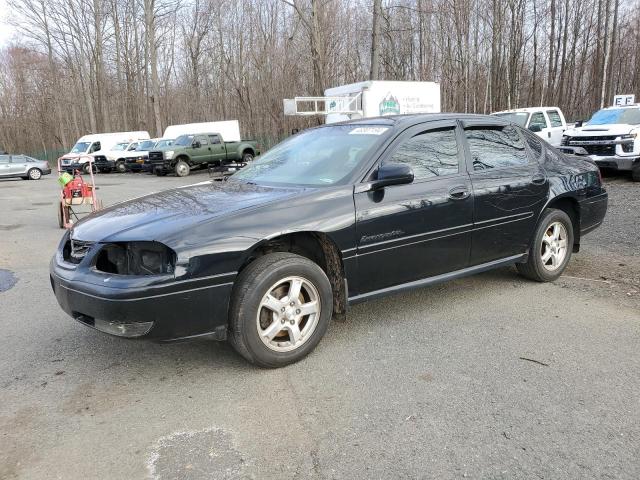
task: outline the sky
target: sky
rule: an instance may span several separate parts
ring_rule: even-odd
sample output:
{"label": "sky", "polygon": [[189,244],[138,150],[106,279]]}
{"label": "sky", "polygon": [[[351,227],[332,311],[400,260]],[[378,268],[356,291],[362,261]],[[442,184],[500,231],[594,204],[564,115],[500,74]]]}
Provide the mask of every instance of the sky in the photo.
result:
{"label": "sky", "polygon": [[0,48],[5,47],[13,35],[15,31],[14,27],[7,25],[6,21],[9,15],[9,8],[7,4],[6,0],[0,0]]}

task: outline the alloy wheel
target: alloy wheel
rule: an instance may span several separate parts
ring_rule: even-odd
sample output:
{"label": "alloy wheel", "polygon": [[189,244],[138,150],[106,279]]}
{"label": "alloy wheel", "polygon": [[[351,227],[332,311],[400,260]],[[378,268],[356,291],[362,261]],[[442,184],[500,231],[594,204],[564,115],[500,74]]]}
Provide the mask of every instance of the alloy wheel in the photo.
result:
{"label": "alloy wheel", "polygon": [[544,268],[550,271],[554,271],[562,265],[567,255],[567,250],[568,246],[567,239],[568,236],[566,228],[561,222],[552,222],[547,228],[543,236],[540,255]]}
{"label": "alloy wheel", "polygon": [[280,280],[271,286],[263,297],[258,308],[256,323],[259,336],[263,343],[270,349],[277,352],[287,352],[297,349],[309,339],[317,326],[321,311],[320,297],[317,288],[308,280],[302,277],[292,276]]}

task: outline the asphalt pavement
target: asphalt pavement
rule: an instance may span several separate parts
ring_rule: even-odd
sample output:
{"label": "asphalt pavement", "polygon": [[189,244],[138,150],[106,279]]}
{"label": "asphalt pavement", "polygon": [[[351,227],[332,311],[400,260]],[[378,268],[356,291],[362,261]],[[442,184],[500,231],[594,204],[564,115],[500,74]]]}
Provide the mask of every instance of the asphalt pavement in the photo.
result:
{"label": "asphalt pavement", "polygon": [[[307,359],[281,370],[262,370],[246,364],[226,343],[204,342],[161,344],[110,337],[73,321],[58,306],[49,286],[48,263],[63,232],[57,227],[56,204],[59,188],[53,175],[38,181],[0,180],[0,479],[64,479],[292,479],[297,478],[374,479],[391,478],[458,479],[640,479],[640,186],[623,177],[606,178],[612,204],[605,225],[588,236],[563,277],[553,284],[538,284],[520,278],[512,267],[354,306],[343,323],[332,322],[326,337]],[[104,205],[165,188],[207,180],[206,173],[183,178],[130,174],[99,175],[97,179]]]}

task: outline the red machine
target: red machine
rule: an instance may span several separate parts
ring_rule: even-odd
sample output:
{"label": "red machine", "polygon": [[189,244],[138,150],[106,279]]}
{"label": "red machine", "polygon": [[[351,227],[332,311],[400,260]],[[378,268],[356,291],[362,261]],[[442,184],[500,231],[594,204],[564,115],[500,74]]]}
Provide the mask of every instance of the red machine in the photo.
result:
{"label": "red machine", "polygon": [[[79,220],[79,216],[98,211],[102,208],[102,203],[97,197],[94,176],[93,157],[87,157],[90,166],[89,173],[91,179],[90,183],[84,180],[79,170],[74,170],[72,175],[62,169],[60,157],[58,160],[59,181],[62,187],[60,203],[58,209],[58,221],[60,228],[72,228],[75,221]],[[84,210],[81,206],[85,206]]]}

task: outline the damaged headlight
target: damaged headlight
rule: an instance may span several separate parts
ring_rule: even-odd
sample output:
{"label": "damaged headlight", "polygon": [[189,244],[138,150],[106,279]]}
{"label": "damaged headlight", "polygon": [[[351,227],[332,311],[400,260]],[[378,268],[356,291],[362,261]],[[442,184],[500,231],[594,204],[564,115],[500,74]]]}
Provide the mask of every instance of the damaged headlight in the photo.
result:
{"label": "damaged headlight", "polygon": [[96,257],[95,269],[105,273],[123,275],[153,275],[172,274],[175,268],[176,254],[169,248],[159,242],[147,241],[112,243],[104,245]]}

